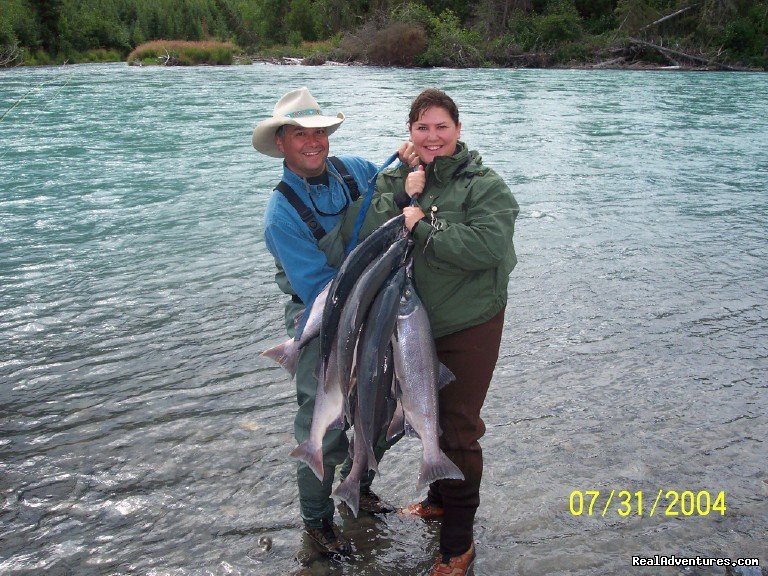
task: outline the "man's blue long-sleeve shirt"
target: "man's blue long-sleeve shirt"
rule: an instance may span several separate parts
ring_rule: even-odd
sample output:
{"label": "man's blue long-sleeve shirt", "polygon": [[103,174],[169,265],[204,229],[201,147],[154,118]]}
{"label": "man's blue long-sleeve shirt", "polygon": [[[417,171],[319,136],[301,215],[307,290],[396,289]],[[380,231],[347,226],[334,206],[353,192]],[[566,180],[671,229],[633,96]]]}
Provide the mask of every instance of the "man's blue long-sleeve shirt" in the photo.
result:
{"label": "man's blue long-sleeve shirt", "polygon": [[[316,296],[335,275],[338,270],[329,265],[325,253],[319,248],[318,243],[305,223],[283,194],[275,190],[268,201],[264,221],[266,247],[283,268],[294,292],[300,297],[307,307],[311,306]],[[311,185],[284,165],[283,180],[315,214],[317,220],[326,232],[330,232],[343,217],[345,207],[351,200],[339,174],[331,164],[326,162],[330,185]],[[361,195],[367,192],[369,179],[375,176],[378,168],[363,158],[352,156],[339,156],[348,171],[355,178]]]}

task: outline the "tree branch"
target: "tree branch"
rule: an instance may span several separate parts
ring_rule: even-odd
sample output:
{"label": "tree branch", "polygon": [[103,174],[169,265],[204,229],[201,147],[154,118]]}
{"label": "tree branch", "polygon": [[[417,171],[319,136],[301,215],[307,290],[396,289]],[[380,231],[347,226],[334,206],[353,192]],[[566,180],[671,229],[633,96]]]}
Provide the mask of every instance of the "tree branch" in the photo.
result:
{"label": "tree branch", "polygon": [[14,44],[0,45],[0,67],[7,67],[12,65],[17,60],[21,60],[21,51],[19,48],[17,43]]}

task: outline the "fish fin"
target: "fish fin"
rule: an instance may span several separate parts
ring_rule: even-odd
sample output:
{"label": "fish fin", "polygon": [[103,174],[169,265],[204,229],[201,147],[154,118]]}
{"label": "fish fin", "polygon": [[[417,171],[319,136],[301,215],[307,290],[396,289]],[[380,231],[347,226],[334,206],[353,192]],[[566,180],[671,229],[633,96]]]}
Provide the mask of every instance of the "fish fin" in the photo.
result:
{"label": "fish fin", "polygon": [[412,427],[410,423],[406,420],[404,422],[404,427],[405,435],[409,437],[410,438],[419,438],[420,440],[420,436],[418,433],[415,428]]}
{"label": "fish fin", "polygon": [[260,356],[273,360],[285,368],[290,374],[292,378],[295,376],[298,358],[299,355],[295,340],[292,339],[262,352]]}
{"label": "fish fin", "polygon": [[312,445],[309,440],[307,440],[295,448],[290,454],[292,456],[305,463],[322,483],[324,474],[322,451],[321,447]]}
{"label": "fish fin", "polygon": [[343,410],[328,426],[327,430],[343,429],[345,424],[345,414]]}
{"label": "fish fin", "polygon": [[398,400],[396,407],[388,428],[386,437],[387,441],[391,441],[397,436],[402,434],[404,430],[405,424],[404,414],[401,402]]}
{"label": "fish fin", "polygon": [[357,481],[349,475],[345,480],[338,485],[331,495],[334,500],[345,502],[352,512],[354,517],[358,517],[359,509],[360,487],[359,480]]}
{"label": "fish fin", "polygon": [[418,480],[417,490],[429,484],[440,479],[449,479],[464,480],[464,475],[454,463],[440,450],[437,457],[434,461],[427,461],[422,459]]}
{"label": "fish fin", "polygon": [[452,372],[448,367],[441,363],[439,363],[438,368],[438,390],[440,390],[456,379],[455,375]]}

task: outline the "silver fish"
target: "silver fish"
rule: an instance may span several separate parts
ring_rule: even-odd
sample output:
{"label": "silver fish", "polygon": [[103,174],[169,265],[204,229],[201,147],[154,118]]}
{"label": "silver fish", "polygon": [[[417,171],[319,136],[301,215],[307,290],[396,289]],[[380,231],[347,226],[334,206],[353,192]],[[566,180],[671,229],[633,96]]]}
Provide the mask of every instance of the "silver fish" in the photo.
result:
{"label": "silver fish", "polygon": [[[400,302],[393,344],[395,372],[400,388],[400,403],[406,431],[411,430],[421,439],[423,451],[418,481],[418,488],[439,479],[464,479],[463,474],[439,447],[439,425],[438,390],[456,377],[438,359],[427,313],[409,277]],[[393,417],[389,435],[393,435],[403,424]]]}
{"label": "silver fish", "polygon": [[309,315],[304,325],[304,328],[299,337],[290,339],[261,353],[261,356],[273,360],[281,365],[290,373],[291,377],[295,377],[296,367],[300,350],[304,346],[311,340],[320,334],[323,312],[325,304],[332,282],[331,280],[320,293],[316,297],[309,311]]}
{"label": "silver fish", "polygon": [[[340,385],[340,380],[337,375],[335,345],[330,354],[327,370],[322,374],[320,359],[316,368],[317,382],[317,389],[310,430],[308,438],[293,450],[290,455],[306,463],[321,482],[324,476],[322,444],[326,431],[332,429],[343,428],[345,421],[344,414],[345,396]],[[324,380],[329,380],[326,386]]]}
{"label": "silver fish", "polygon": [[326,369],[331,349],[337,333],[337,329],[342,310],[356,282],[367,266],[379,256],[400,237],[404,235],[404,216],[400,214],[381,225],[362,242],[346,257],[333,281],[325,304],[320,335],[321,341],[321,356],[324,371]]}
{"label": "silver fish", "polygon": [[368,314],[360,339],[358,347],[356,372],[358,408],[355,420],[356,436],[360,431],[366,444],[368,456],[368,469],[377,471],[377,464],[373,454],[373,447],[378,437],[378,431],[373,430],[377,394],[380,387],[391,388],[391,378],[386,383],[382,382],[384,372],[387,368],[387,355],[397,319],[400,298],[405,288],[406,272],[402,267],[393,273],[375,299]]}
{"label": "silver fish", "polygon": [[375,455],[370,451],[363,427],[369,430],[369,434],[377,441],[381,435],[385,432],[394,411],[394,399],[391,393],[391,386],[393,379],[393,366],[391,346],[389,346],[385,357],[382,377],[376,388],[376,392],[373,412],[372,425],[365,425],[363,413],[366,409],[360,406],[361,397],[357,395],[357,407],[355,412],[356,422],[354,437],[352,443],[352,453],[353,465],[347,478],[334,490],[332,497],[347,504],[356,518],[359,512],[360,482],[367,470],[371,469],[369,463],[372,458],[375,463]]}
{"label": "silver fish", "polygon": [[401,267],[390,276],[372,304],[358,343],[356,375],[357,379],[353,462],[353,466],[348,477],[335,490],[333,496],[347,503],[356,517],[359,504],[359,481],[367,469],[377,471],[378,467],[373,448],[389,421],[392,412],[388,408],[387,398],[392,387],[392,358],[390,342],[394,331],[400,297],[405,284],[405,269]]}
{"label": "silver fish", "polygon": [[[385,253],[367,266],[355,284],[342,310],[337,330],[336,341],[339,366],[339,375],[342,379],[342,388],[348,393],[351,387],[349,383],[355,354],[355,350],[363,323],[374,299],[394,269],[402,262],[410,241],[406,238],[401,238],[389,247]],[[388,344],[388,337],[383,343]]]}

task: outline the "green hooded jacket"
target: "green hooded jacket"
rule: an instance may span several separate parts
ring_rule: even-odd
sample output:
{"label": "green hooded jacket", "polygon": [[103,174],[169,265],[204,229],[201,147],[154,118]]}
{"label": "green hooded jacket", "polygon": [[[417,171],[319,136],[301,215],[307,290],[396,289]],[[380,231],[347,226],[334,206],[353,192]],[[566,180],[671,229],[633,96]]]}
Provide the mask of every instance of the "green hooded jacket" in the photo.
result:
{"label": "green hooded jacket", "polygon": [[[422,220],[412,229],[416,245],[413,251],[415,286],[428,312],[434,337],[438,338],[482,323],[492,318],[506,305],[509,274],[517,263],[513,242],[514,224],[520,208],[507,185],[493,170],[484,166],[477,151],[469,151],[464,143],[459,141],[454,155],[438,157],[426,167],[426,186],[417,203],[431,223]],[[388,219],[400,213],[409,200],[405,192],[405,179],[410,171],[406,165],[384,171],[378,178],[375,193],[360,233],[362,239]],[[348,213],[342,226],[342,233],[346,239],[350,237],[359,208],[360,201]]]}

